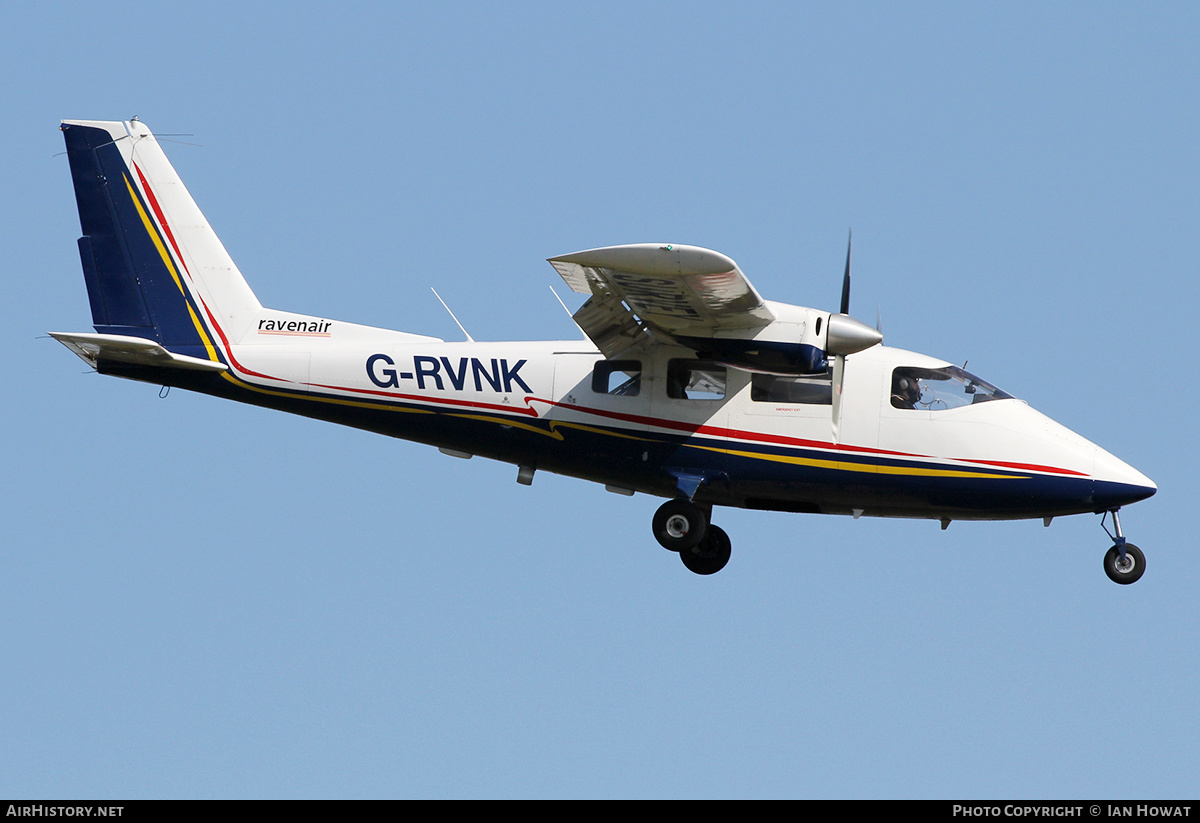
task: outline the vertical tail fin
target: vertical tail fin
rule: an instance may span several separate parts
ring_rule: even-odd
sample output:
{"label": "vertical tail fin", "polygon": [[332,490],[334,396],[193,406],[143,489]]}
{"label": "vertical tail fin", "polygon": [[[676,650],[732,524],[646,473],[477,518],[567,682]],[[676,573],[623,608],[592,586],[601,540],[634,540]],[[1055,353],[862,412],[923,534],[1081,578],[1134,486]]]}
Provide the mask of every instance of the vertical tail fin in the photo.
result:
{"label": "vertical tail fin", "polygon": [[63,121],[62,125],[83,232],[78,244],[96,332],[138,337],[155,341],[172,352],[208,360],[224,360],[221,349],[242,337],[262,307],[166,157],[153,133],[137,120],[125,122]]}

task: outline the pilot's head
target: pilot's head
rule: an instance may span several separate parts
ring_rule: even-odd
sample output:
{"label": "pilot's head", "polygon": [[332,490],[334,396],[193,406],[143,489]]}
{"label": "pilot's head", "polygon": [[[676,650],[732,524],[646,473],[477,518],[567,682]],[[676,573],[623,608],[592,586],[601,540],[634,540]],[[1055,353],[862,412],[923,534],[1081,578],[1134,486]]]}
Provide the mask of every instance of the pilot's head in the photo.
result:
{"label": "pilot's head", "polygon": [[897,376],[893,389],[893,404],[905,408],[915,408],[921,397],[920,381],[912,376]]}

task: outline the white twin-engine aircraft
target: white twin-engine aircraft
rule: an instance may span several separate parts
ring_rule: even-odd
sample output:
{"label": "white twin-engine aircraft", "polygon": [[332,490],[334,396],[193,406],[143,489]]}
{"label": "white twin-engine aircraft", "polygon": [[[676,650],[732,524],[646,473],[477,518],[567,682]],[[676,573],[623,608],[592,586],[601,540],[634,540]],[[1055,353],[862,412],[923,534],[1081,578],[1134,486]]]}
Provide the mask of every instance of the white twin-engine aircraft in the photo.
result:
{"label": "white twin-engine aircraft", "polygon": [[839,314],[763,300],[731,258],[703,248],[662,244],[621,245],[562,255],[549,261],[572,289],[590,297],[573,317],[590,341],[463,343],[262,308],[148,128],[136,119],[126,122],[62,122],[83,234],[78,243],[96,333],[52,334],[101,373],[192,390],[429,444],[457,458],[478,455],[518,465],[518,482],[529,484],[538,469],[603,483],[610,492],[668,497],[652,519],[655,538],[698,574],[714,574],[730,559],[730,539],[711,519],[713,506],[939,520],[1001,520],[1097,513],[1113,544],[1103,560],[1106,573],[1117,583],[1133,583],[1144,573],[1144,554],[1122,535],[1117,511],[1156,492],[1148,477],[986,381],[942,360],[881,345],[882,334],[849,316],[849,251]]}

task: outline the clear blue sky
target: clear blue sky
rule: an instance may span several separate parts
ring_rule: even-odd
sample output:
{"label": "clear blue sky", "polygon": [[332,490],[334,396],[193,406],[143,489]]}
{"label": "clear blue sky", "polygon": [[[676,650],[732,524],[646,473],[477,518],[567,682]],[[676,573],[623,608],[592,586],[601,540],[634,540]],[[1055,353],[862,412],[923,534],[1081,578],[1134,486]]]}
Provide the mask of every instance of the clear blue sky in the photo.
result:
{"label": "clear blue sky", "polygon": [[[0,28],[6,367],[0,509],[0,797],[1196,797],[1200,764],[1196,459],[1200,12],[1190,3],[602,3],[583,10],[561,3],[108,4],[13,5]],[[735,543],[732,563],[712,579],[693,576],[653,541],[648,523],[658,501],[540,473],[531,488],[515,484],[516,468],[253,408],[95,375],[43,332],[91,330],[75,242],[79,229],[58,119],[139,117],[158,132],[182,134],[167,152],[265,305],[455,339],[461,335],[428,290],[434,285],[477,340],[576,336],[546,286],[561,284],[545,257],[609,243],[660,241],[705,245],[731,255],[768,299],[836,309],[847,228],[855,235],[854,312],[871,323],[878,306],[888,343],[960,362],[1146,472],[1161,492],[1124,513],[1126,532],[1149,556],[1146,576],[1131,588],[1110,584],[1100,568],[1107,541],[1095,517],[1004,524],[891,521],[727,511],[718,518]]]}

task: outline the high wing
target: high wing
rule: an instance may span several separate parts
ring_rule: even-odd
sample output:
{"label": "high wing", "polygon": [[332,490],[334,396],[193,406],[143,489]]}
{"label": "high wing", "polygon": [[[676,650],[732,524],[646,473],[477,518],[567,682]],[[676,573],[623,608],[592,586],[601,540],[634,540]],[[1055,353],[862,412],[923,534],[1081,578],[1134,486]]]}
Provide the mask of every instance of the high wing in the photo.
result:
{"label": "high wing", "polygon": [[846,315],[764,300],[731,258],[718,252],[694,246],[667,244],[635,244],[597,248],[548,259],[572,290],[591,296],[572,317],[606,357],[612,359],[631,349],[664,342],[690,348],[700,357],[747,370],[789,375],[825,373],[829,365],[828,355],[846,356],[881,342],[881,333]]}
{"label": "high wing", "polygon": [[591,249],[548,259],[572,290],[591,296],[573,318],[606,357],[611,358],[632,347],[649,342],[657,332],[675,340],[706,339],[733,334],[740,338],[750,338],[776,321],[777,315],[749,282],[733,260],[718,252],[693,246],[661,244],[632,244]]}

